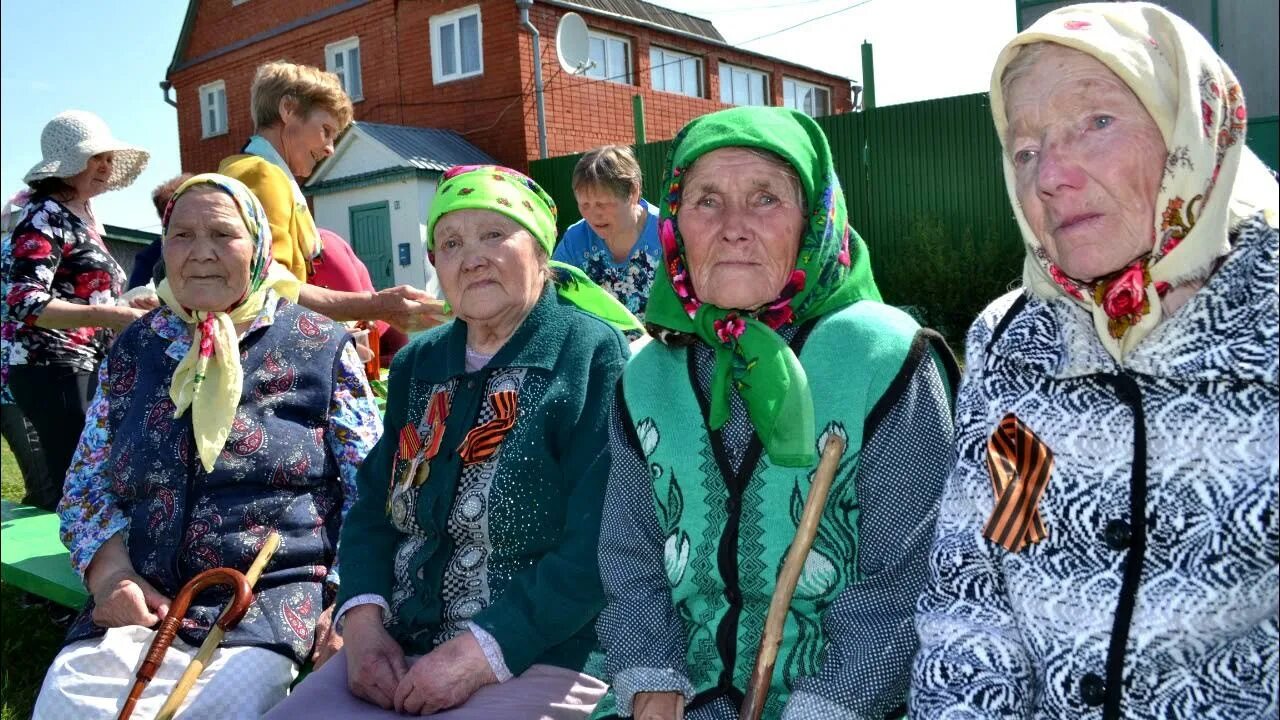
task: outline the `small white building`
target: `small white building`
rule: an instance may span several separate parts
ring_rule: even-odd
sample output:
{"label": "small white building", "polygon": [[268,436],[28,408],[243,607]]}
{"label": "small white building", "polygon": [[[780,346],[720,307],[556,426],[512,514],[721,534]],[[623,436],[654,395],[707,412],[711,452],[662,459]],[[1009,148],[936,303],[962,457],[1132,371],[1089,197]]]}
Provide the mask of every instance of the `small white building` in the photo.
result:
{"label": "small white building", "polygon": [[405,284],[424,289],[439,297],[439,283],[425,253],[426,221],[437,184],[444,171],[458,164],[493,164],[495,160],[466,141],[454,131],[355,121],[337,144],[334,155],[319,167],[302,190],[312,200],[316,226],[335,232],[347,240],[368,269],[374,286],[379,289]]}

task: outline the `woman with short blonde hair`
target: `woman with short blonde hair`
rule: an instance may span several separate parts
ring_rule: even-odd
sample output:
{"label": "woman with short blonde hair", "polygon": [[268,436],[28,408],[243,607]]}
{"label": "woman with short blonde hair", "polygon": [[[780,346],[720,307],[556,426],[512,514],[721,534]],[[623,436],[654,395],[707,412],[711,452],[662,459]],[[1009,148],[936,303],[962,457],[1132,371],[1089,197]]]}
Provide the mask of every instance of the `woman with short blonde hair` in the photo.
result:
{"label": "woman with short blonde hair", "polygon": [[[272,257],[301,281],[308,282],[313,272],[313,261],[323,252],[323,243],[300,186],[321,161],[333,155],[336,140],[353,120],[353,107],[337,76],[318,68],[281,61],[271,61],[257,68],[251,90],[251,105],[255,131],[241,153],[222,160],[218,172],[242,181],[259,198],[266,210],[273,238]],[[298,303],[335,320],[382,320],[405,332],[437,325],[443,312],[442,304],[420,289],[404,285],[372,293],[342,292],[308,284],[302,287]]]}
{"label": "woman with short blonde hair", "polygon": [[275,126],[282,121],[279,102],[289,96],[296,102],[298,112],[305,117],[316,107],[323,108],[333,115],[338,124],[339,132],[352,122],[353,106],[336,75],[311,66],[301,65],[280,61],[271,61],[257,68],[251,89],[251,109],[256,130]]}

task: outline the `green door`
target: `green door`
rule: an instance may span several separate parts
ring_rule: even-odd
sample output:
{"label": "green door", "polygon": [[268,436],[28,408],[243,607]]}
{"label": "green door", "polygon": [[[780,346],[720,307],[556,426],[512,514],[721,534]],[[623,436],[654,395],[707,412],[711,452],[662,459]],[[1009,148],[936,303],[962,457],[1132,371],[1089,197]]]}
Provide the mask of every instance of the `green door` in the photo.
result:
{"label": "green door", "polygon": [[351,233],[351,244],[355,253],[367,268],[375,288],[380,290],[394,285],[390,216],[387,201],[350,207],[349,214]]}

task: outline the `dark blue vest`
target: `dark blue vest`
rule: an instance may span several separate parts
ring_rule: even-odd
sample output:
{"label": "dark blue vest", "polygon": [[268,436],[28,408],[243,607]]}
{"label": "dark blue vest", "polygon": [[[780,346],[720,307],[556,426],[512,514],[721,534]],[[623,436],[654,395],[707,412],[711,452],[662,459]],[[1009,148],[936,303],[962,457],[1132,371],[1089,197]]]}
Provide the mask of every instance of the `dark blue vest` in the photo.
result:
{"label": "dark blue vest", "polygon": [[[272,325],[249,334],[240,344],[244,384],[233,427],[212,472],[206,473],[195,452],[190,411],[176,419],[169,395],[171,378],[180,360],[165,353],[170,343],[151,330],[146,320],[135,323],[121,335],[109,353],[105,391],[111,397],[109,482],[123,512],[131,518],[126,540],[136,571],[171,599],[186,582],[205,569],[228,566],[246,572],[271,529],[280,531],[282,544],[256,585],[256,600],[238,627],[228,633],[223,645],[265,647],[303,662],[311,648],[315,623],[323,607],[322,585],[335,555],[343,497],[336,463],[325,442],[338,358],[350,336],[334,322],[289,302],[281,302]],[[195,646],[202,642],[230,594],[214,588],[196,597],[186,615],[178,635]],[[104,633],[91,620],[92,598],[69,632],[68,643]]]}

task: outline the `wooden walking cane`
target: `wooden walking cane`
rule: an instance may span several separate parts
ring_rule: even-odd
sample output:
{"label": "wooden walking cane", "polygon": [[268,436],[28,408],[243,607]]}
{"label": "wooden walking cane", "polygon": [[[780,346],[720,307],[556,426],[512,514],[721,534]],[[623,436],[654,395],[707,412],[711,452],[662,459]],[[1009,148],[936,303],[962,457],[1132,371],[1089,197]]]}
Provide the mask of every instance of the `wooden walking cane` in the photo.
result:
{"label": "wooden walking cane", "polygon": [[[186,584],[176,596],[158,630],[136,675],[136,679],[116,720],[128,720],[141,696],[161,665],[191,602],[199,593],[211,587],[223,585],[232,588],[233,596],[211,630],[210,635],[217,633],[220,639],[224,632],[237,624],[248,609],[253,599],[250,582],[237,570],[230,568],[215,568],[202,572]],[[270,536],[264,550],[272,545]]]}
{"label": "wooden walking cane", "polygon": [[[226,629],[231,629],[235,623],[228,624],[225,629],[220,621],[211,629],[196,655],[185,670],[157,715],[157,720],[172,720],[177,711],[216,650],[222,639]],[[281,539],[278,532],[271,531],[244,577],[251,591],[265,567],[279,547]],[[252,602],[252,592],[250,596]]]}
{"label": "wooden walking cane", "polygon": [[756,660],[740,710],[740,720],[760,720],[772,678],[786,618],[799,578],[812,545],[840,459],[845,449],[845,440],[832,432],[826,442],[805,503],[800,522],[780,573],[771,600]]}

